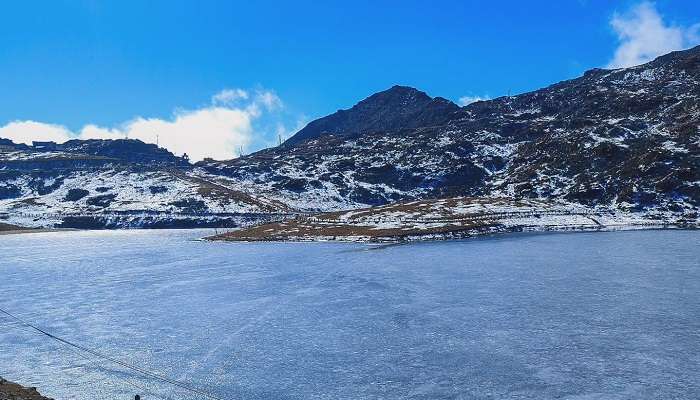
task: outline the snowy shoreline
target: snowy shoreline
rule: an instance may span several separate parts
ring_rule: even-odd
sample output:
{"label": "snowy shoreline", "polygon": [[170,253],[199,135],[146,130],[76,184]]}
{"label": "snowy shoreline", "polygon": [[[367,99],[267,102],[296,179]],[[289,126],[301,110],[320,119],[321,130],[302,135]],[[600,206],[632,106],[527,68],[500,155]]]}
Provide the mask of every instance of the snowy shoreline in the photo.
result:
{"label": "snowy shoreline", "polygon": [[207,240],[248,241],[311,242],[315,241],[392,243],[397,242],[461,239],[492,234],[519,232],[604,231],[650,229],[692,229],[700,227],[697,213],[649,212],[626,212],[610,208],[590,208],[577,205],[526,200],[470,198],[452,198],[397,204],[350,211],[320,214],[315,216],[259,225],[233,230],[227,233],[206,238]]}
{"label": "snowy shoreline", "polygon": [[457,234],[414,235],[410,236],[373,238],[354,236],[340,237],[336,236],[300,237],[285,239],[245,239],[235,240],[216,238],[226,234],[205,237],[200,240],[212,242],[246,242],[253,243],[257,242],[276,243],[352,243],[385,244],[413,243],[439,241],[454,241],[490,237],[508,236],[519,234],[573,233],[582,232],[607,232],[653,230],[698,230],[700,226],[693,226],[669,224],[651,224],[649,225],[631,225],[603,227],[576,226],[556,227],[546,227],[524,226],[519,229],[505,230],[473,231],[467,231]]}
{"label": "snowy shoreline", "polygon": [[[486,235],[519,232],[603,231],[649,229],[695,229],[700,227],[700,214],[693,208],[674,211],[652,208],[640,211],[633,211],[625,204],[591,207],[575,203],[538,199],[516,199],[500,197],[454,197],[395,203],[381,206],[313,214],[289,214],[276,220],[258,215],[247,217],[235,216],[241,220],[225,229],[223,233],[216,232],[203,240],[254,242],[354,242],[385,243],[461,239]],[[195,224],[173,223],[152,225],[136,223],[116,223],[114,218],[136,218],[134,215],[113,215],[108,218],[112,223],[94,224],[86,223],[76,227],[80,229],[119,230],[124,228],[151,229],[189,229],[207,227],[212,216],[198,216]],[[18,226],[5,224],[4,234],[43,232],[55,232],[63,229],[25,229]],[[35,218],[33,223],[41,225],[47,222]]]}

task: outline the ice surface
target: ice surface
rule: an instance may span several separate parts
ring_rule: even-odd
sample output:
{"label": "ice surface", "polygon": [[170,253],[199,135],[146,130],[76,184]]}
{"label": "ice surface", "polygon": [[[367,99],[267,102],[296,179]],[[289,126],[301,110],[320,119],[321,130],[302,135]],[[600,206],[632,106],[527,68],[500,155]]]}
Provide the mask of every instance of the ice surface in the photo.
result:
{"label": "ice surface", "polygon": [[[62,337],[213,392],[226,399],[503,399],[584,398],[619,399],[700,398],[700,231],[649,231],[516,235],[461,241],[378,247],[356,244],[304,243],[210,243],[190,240],[207,234],[201,231],[102,231],[0,236],[0,270],[2,274],[1,306]],[[0,321],[0,375],[32,386],[57,399],[127,399],[140,392],[143,398],[194,399],[198,396],[135,375],[115,365],[83,359],[71,351],[2,317]]]}

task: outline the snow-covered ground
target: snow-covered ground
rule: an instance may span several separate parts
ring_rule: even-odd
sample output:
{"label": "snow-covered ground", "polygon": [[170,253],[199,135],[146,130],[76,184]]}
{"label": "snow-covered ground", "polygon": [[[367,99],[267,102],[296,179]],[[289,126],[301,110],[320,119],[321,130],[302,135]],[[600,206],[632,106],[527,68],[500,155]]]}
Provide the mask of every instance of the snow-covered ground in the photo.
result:
{"label": "snow-covered ground", "polygon": [[3,180],[3,188],[17,188],[17,195],[0,200],[0,221],[27,227],[51,227],[61,223],[66,216],[88,216],[122,218],[121,226],[137,227],[144,216],[159,219],[177,219],[184,215],[204,220],[217,214],[244,213],[284,213],[290,210],[285,204],[254,194],[247,193],[242,186],[231,182],[221,182],[215,177],[173,170],[137,171],[121,168],[95,170],[91,169],[67,171],[47,171],[39,175],[27,174],[18,174],[16,178]]}
{"label": "snow-covered ground", "polygon": [[254,241],[259,240],[302,241],[312,240],[321,241],[331,240],[348,241],[392,241],[450,239],[502,232],[571,230],[616,230],[673,227],[698,228],[700,224],[699,214],[689,214],[662,212],[627,212],[607,207],[587,207],[573,203],[527,199],[457,197],[442,199],[417,201],[346,211],[321,214],[235,230],[215,238],[222,240]]}

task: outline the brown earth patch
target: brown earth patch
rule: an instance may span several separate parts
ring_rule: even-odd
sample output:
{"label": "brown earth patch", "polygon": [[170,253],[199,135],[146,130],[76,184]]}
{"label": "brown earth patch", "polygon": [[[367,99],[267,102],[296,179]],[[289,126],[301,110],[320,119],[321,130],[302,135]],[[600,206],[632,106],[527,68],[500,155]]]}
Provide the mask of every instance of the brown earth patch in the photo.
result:
{"label": "brown earth patch", "polygon": [[0,400],[53,400],[39,394],[36,388],[32,387],[24,387],[18,384],[6,380],[0,377]]}

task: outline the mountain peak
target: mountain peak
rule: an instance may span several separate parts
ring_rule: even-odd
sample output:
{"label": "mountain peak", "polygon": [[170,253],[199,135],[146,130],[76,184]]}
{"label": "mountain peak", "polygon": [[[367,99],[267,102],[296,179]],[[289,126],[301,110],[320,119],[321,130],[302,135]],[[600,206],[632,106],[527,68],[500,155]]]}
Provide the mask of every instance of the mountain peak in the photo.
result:
{"label": "mountain peak", "polygon": [[418,108],[423,107],[432,101],[432,98],[423,92],[411,87],[395,85],[388,89],[374,94],[361,101],[351,108],[350,111],[379,111],[379,109],[387,109],[391,108],[397,110],[404,108]]}
{"label": "mountain peak", "polygon": [[386,94],[398,96],[413,96],[417,98],[423,98],[432,99],[426,93],[415,88],[410,86],[395,85],[390,88],[380,92],[376,93],[372,96]]}
{"label": "mountain peak", "polygon": [[350,108],[313,121],[284,143],[287,145],[293,145],[303,141],[330,134],[337,135],[351,136],[368,132],[393,131],[404,129],[411,129],[421,126],[437,125],[445,123],[453,113],[459,109],[457,105],[443,98],[433,98],[420,90],[407,86],[395,85],[388,89],[371,95]]}

